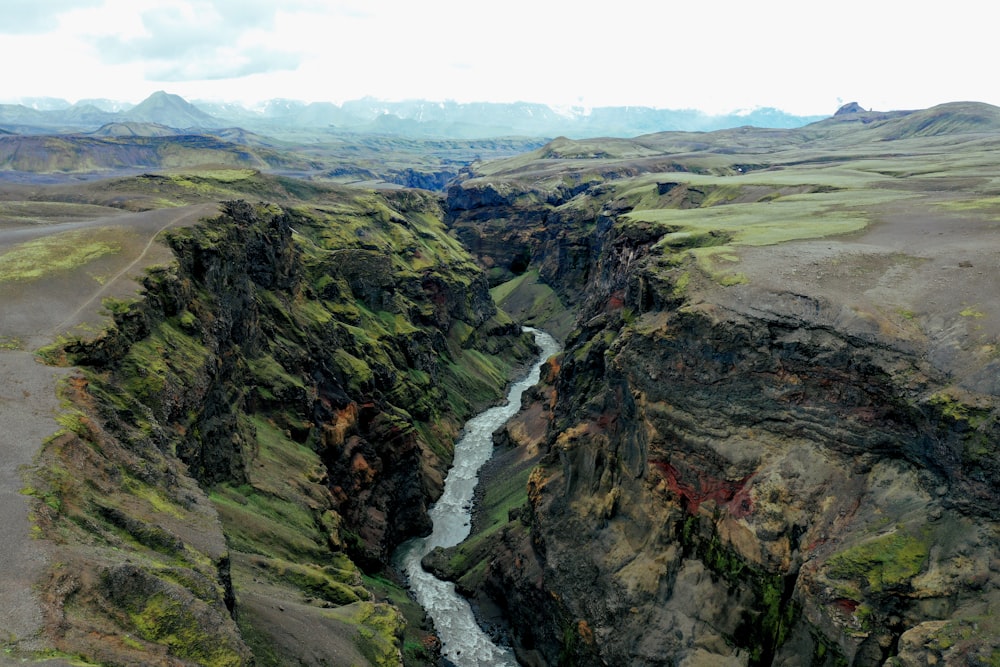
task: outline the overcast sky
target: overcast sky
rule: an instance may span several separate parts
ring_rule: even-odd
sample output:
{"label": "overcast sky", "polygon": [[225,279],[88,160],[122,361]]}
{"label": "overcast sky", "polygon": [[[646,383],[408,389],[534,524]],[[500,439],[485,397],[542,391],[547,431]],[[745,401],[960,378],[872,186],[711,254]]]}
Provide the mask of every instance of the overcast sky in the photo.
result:
{"label": "overcast sky", "polygon": [[136,103],[159,89],[191,99],[251,102],[274,98],[340,102],[369,95],[386,100],[522,101],[578,106],[641,105],[662,108],[697,108],[713,113],[769,106],[800,114],[828,114],[849,100],[878,110],[922,108],[949,101],[974,100],[1000,105],[1000,80],[995,73],[997,29],[990,3],[968,0],[929,4],[891,0],[691,0],[683,3],[670,0],[329,0],[0,0],[0,100],[43,95],[76,100],[101,97]]}

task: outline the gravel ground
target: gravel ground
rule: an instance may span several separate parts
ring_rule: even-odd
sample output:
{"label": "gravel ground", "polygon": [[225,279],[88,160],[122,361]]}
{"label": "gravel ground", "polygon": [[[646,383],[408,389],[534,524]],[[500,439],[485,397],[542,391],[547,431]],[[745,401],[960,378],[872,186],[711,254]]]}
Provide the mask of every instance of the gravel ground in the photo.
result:
{"label": "gravel ground", "polygon": [[[92,264],[75,271],[22,283],[0,283],[0,342],[19,349],[0,349],[0,476],[0,563],[4,564],[0,582],[0,664],[21,664],[14,656],[48,648],[42,635],[43,613],[34,586],[44,572],[50,556],[47,542],[32,537],[25,477],[45,440],[58,430],[59,401],[56,394],[57,383],[73,369],[51,367],[38,362],[31,351],[55,340],[58,335],[101,325],[106,319],[100,314],[102,297],[135,294],[138,285],[133,279],[147,266],[168,261],[171,253],[155,240],[157,234],[167,228],[191,223],[216,211],[217,207],[204,205],[124,215],[81,223],[39,225],[26,236],[25,228],[0,228],[0,254],[23,241],[72,228],[114,226],[121,229],[123,251],[96,267]],[[55,659],[43,664],[69,664]],[[95,269],[105,278],[94,280]]]}
{"label": "gravel ground", "polygon": [[23,476],[24,469],[32,464],[42,442],[59,428],[54,418],[59,406],[54,390],[59,378],[66,375],[69,369],[53,368],[40,365],[30,353],[6,351],[0,354],[0,377],[4,378],[0,391],[0,448],[3,453],[0,466],[0,562],[4,563],[3,576],[0,580],[0,598],[3,602],[4,614],[0,616],[0,637],[9,642],[12,638],[31,650],[42,625],[42,613],[31,586],[41,575],[47,560],[45,542],[30,539],[29,497],[22,493],[25,483]]}

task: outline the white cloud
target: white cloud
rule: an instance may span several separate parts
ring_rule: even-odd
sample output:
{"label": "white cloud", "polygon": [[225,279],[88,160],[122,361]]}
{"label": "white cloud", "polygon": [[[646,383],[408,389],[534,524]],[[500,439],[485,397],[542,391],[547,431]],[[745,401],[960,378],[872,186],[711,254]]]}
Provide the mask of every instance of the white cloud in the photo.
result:
{"label": "white cloud", "polygon": [[52,30],[58,27],[60,15],[67,11],[82,8],[99,6],[103,0],[47,0],[43,2],[36,0],[4,0],[0,10],[0,34],[25,34],[40,33]]}
{"label": "white cloud", "polygon": [[370,95],[388,99],[422,98],[463,101],[534,101],[565,105],[641,105],[721,111],[770,105],[797,113],[832,113],[840,98],[876,108],[917,108],[955,99],[974,99],[1000,104],[1000,95],[988,74],[993,40],[990,21],[971,19],[982,12],[972,0],[953,0],[947,12],[919,12],[910,2],[845,0],[823,6],[788,0],[708,0],[686,3],[621,0],[599,8],[566,0],[509,0],[504,3],[477,3],[464,0],[332,0],[5,0],[0,11],[0,58],[8,64],[0,74],[0,87],[5,95],[100,96],[137,100],[162,87],[188,97],[251,101],[273,97],[339,101]]}

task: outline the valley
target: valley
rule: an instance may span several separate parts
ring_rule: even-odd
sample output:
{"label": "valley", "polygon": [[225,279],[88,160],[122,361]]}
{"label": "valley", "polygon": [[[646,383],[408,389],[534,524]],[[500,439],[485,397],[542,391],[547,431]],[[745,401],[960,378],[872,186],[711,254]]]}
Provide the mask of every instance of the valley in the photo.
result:
{"label": "valley", "polygon": [[390,561],[395,547],[426,533],[464,420],[498,401],[537,351],[523,324],[549,331],[563,344],[495,440],[496,454],[482,476],[470,538],[424,557],[424,567],[454,583],[524,665],[988,665],[1000,662],[997,445],[1000,440],[1000,265],[1000,108],[957,102],[924,110],[881,113],[848,106],[830,118],[798,127],[661,132],[628,138],[452,139],[364,135],[333,141],[157,131],[139,124],[104,137],[34,134],[0,138],[0,362],[8,378],[0,418],[11,454],[2,479],[4,558],[18,575],[3,581],[2,599],[18,601],[2,632],[5,659],[71,664],[440,665],[440,642]]}

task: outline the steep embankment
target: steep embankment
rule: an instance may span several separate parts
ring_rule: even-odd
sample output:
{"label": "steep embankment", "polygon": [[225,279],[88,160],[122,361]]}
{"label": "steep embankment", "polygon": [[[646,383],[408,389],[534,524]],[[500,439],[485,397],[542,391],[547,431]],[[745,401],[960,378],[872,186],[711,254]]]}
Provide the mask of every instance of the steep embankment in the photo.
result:
{"label": "steep embankment", "polygon": [[149,271],[139,301],[106,301],[115,326],[91,338],[65,342],[49,351],[81,369],[65,385],[64,431],[46,445],[29,492],[38,499],[33,517],[39,533],[56,544],[49,575],[42,588],[47,640],[66,654],[108,664],[397,664],[402,652],[416,665],[432,656],[415,621],[407,625],[386,594],[405,606],[405,594],[378,574],[396,544],[428,529],[427,506],[439,493],[454,437],[465,417],[500,397],[513,367],[530,357],[532,344],[509,319],[494,309],[483,274],[444,230],[436,198],[407,191],[384,196],[362,191],[313,192],[311,201],[286,207],[231,201],[220,216],[168,235],[177,263]]}
{"label": "steep embankment", "polygon": [[[617,178],[640,164],[595,157],[508,163],[455,187],[450,199],[452,223],[488,266],[541,275],[579,315],[564,354],[550,367],[549,380],[500,440],[517,445],[507,456],[537,462],[522,493],[507,494],[507,522],[483,519],[484,532],[447,554],[436,554],[428,563],[458,580],[488,610],[493,603],[504,610],[520,657],[526,664],[735,665],[989,664],[1000,656],[997,576],[1000,388],[996,382],[1000,308],[993,271],[999,243],[993,187],[981,178],[982,165],[996,164],[995,129],[978,127],[926,142],[915,140],[905,116],[810,126],[778,146],[768,134],[755,144],[753,133],[704,138],[704,150],[676,156],[673,172]],[[564,182],[603,173],[585,188],[565,190]],[[866,146],[863,135],[906,138]],[[670,144],[670,137],[650,137],[645,145]]]}

